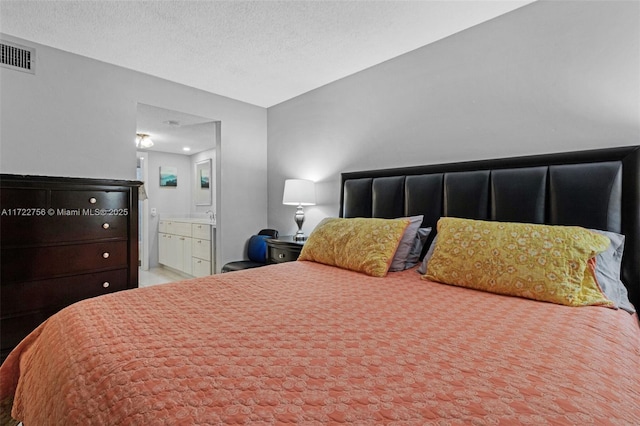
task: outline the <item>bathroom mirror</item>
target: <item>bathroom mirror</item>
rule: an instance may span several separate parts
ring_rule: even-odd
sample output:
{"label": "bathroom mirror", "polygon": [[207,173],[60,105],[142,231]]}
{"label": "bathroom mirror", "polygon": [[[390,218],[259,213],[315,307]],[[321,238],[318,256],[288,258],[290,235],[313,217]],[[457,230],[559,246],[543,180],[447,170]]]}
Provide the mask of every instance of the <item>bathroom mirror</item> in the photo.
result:
{"label": "bathroom mirror", "polygon": [[211,158],[197,163],[195,167],[194,192],[195,205],[212,205],[211,176]]}

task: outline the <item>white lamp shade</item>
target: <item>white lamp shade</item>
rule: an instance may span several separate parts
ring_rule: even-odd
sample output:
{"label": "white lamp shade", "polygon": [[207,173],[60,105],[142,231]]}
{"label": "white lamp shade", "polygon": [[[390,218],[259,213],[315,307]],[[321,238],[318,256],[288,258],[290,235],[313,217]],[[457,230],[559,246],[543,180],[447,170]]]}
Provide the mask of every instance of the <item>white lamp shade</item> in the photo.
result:
{"label": "white lamp shade", "polygon": [[287,179],[285,182],[283,198],[283,205],[316,205],[315,186],[314,181],[300,179]]}

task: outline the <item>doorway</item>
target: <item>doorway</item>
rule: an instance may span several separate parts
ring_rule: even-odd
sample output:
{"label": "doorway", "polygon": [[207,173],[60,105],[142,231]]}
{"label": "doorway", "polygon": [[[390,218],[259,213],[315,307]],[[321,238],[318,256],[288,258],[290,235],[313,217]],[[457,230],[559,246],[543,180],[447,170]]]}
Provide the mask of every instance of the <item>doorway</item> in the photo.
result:
{"label": "doorway", "polygon": [[[170,217],[209,217],[208,211],[212,211],[218,217],[216,189],[219,174],[216,148],[219,131],[219,124],[216,120],[155,106],[138,103],[137,108],[136,133],[145,134],[153,141],[153,146],[145,147],[137,146],[137,176],[142,182],[147,199],[140,201],[139,234],[140,269],[146,271],[158,267],[158,229],[160,219]],[[211,175],[211,201],[205,205],[200,199],[196,200],[196,164],[209,159],[212,166]],[[160,180],[161,169],[171,169],[177,171],[177,185],[162,185]]]}
{"label": "doorway", "polygon": [[137,154],[136,179],[144,184],[140,187],[138,201],[138,250],[139,256],[138,265],[142,270],[147,271],[149,270],[149,256],[145,254],[148,246],[148,230],[145,224],[145,218],[148,214],[148,199],[146,193],[146,189],[145,185],[148,180],[148,178],[145,158],[143,153],[139,152]]}

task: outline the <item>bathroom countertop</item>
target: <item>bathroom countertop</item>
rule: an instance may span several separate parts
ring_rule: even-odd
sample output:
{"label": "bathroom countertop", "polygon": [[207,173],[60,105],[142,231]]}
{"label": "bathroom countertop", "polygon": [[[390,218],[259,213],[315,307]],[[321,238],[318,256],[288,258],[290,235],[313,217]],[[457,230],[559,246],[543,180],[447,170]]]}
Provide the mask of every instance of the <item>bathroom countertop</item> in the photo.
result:
{"label": "bathroom countertop", "polygon": [[202,224],[215,226],[216,224],[209,219],[205,218],[198,218],[178,217],[169,217],[165,218],[161,218],[160,220],[167,221],[180,222],[184,222],[198,224]]}

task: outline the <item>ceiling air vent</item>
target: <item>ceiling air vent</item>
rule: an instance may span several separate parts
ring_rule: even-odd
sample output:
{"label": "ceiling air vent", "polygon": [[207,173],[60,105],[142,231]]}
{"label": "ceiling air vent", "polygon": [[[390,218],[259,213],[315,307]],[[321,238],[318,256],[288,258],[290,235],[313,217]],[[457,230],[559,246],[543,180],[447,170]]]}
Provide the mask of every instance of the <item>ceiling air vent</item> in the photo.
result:
{"label": "ceiling air vent", "polygon": [[7,68],[30,73],[35,74],[35,49],[22,46],[2,40],[0,40],[0,65]]}

